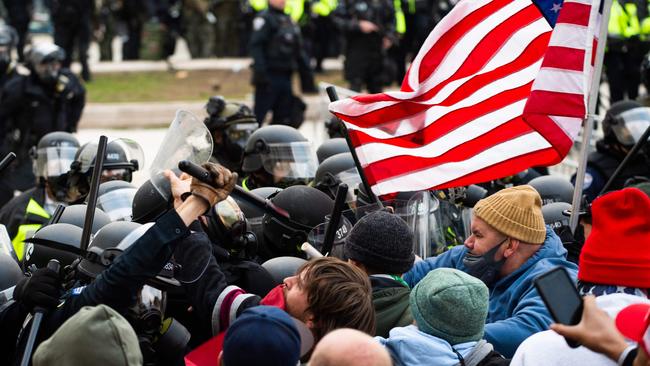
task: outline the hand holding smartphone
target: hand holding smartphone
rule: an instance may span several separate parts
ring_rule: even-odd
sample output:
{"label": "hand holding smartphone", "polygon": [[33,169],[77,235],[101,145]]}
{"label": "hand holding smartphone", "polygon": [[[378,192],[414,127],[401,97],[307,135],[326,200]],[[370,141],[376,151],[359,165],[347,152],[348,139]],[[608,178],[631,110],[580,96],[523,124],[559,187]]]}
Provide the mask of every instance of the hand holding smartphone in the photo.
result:
{"label": "hand holding smartphone", "polygon": [[[535,279],[534,283],[538,291],[555,322],[567,325],[575,325],[579,323],[582,317],[583,301],[573,281],[569,276],[567,271],[562,267],[556,267]],[[577,342],[565,338],[569,347],[576,348],[581,345]]]}

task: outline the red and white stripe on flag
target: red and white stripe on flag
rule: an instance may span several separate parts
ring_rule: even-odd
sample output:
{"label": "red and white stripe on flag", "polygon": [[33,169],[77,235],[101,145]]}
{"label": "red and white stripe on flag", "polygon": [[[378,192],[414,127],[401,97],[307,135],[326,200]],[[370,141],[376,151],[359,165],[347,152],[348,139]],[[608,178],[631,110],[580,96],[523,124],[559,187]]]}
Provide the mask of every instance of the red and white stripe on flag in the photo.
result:
{"label": "red and white stripe on flag", "polygon": [[[559,15],[555,32],[531,0],[461,0],[430,34],[407,72],[400,91],[352,97],[330,104],[330,111],[344,121],[369,184],[376,195],[465,185],[492,180],[514,174],[532,166],[552,165],[561,161],[567,153],[586,113],[586,100],[591,72],[584,64],[591,65],[594,31],[589,27],[584,29],[594,15],[590,12],[585,25],[582,4],[590,7],[586,0],[565,0],[565,9]],[[560,98],[565,95],[572,100],[560,103]],[[571,55],[576,62],[568,62],[567,55]],[[580,9],[580,16],[573,14]]]}

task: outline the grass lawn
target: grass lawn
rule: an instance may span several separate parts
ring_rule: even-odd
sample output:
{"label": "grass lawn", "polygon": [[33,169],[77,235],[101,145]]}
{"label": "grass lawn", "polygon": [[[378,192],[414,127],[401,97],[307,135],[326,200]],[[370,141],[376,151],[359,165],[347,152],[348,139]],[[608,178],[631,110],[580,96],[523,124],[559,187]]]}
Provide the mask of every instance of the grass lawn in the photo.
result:
{"label": "grass lawn", "polygon": [[[230,99],[243,99],[254,90],[249,83],[250,77],[250,70],[235,72],[228,70],[198,70],[196,71],[159,72],[100,74],[95,74],[92,82],[85,85],[88,92],[87,101],[91,103],[151,102],[157,102],[195,100],[205,100],[210,96],[218,94]],[[341,85],[345,85],[341,71],[333,71],[315,76],[317,82],[324,81]],[[300,90],[296,75],[294,82],[296,91]]]}

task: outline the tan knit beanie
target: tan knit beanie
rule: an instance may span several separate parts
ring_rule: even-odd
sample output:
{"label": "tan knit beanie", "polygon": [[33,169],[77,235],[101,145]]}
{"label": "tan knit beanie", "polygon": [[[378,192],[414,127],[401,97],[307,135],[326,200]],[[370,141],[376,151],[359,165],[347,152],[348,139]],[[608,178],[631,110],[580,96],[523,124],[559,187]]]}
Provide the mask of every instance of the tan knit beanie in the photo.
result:
{"label": "tan knit beanie", "polygon": [[546,231],[543,217],[541,209],[541,198],[537,191],[532,187],[528,185],[522,185],[501,190],[479,201],[474,208],[474,214],[480,218],[500,232],[510,237],[529,243],[539,244],[544,242]]}

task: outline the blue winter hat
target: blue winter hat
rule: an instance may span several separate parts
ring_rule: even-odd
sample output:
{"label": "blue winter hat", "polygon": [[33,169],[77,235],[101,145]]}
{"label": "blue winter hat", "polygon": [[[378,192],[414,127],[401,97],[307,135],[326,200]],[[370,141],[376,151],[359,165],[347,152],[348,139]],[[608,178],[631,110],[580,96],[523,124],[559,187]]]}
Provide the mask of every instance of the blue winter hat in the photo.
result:
{"label": "blue winter hat", "polygon": [[224,338],[222,359],[225,366],[233,366],[264,365],[273,366],[296,366],[305,349],[309,350],[313,344],[313,338],[304,324],[293,318],[281,309],[270,306],[257,306],[244,311],[228,329]]}
{"label": "blue winter hat", "polygon": [[450,268],[439,268],[428,273],[412,290],[410,296],[410,305],[413,316],[419,329],[423,332],[442,339],[453,345],[473,341],[477,341],[483,338],[485,322],[488,314],[489,292],[485,284],[480,280],[459,270]]}

